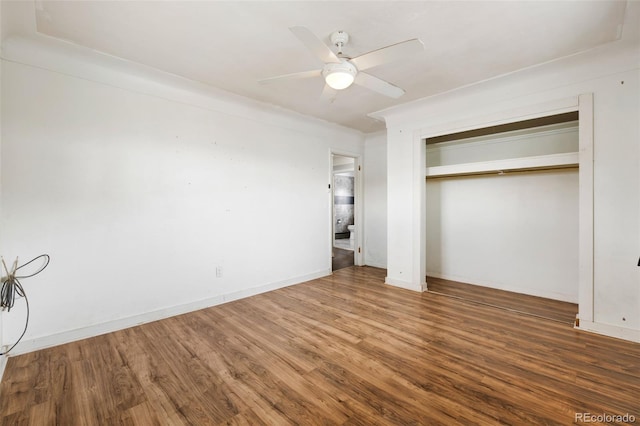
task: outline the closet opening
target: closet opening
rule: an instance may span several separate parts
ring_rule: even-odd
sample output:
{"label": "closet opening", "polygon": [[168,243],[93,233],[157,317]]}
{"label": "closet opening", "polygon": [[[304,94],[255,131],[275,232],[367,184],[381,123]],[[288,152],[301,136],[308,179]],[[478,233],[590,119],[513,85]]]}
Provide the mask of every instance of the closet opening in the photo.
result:
{"label": "closet opening", "polygon": [[426,149],[426,270],[427,290],[568,323],[573,325],[578,311],[579,277],[579,116],[577,111],[424,138]]}

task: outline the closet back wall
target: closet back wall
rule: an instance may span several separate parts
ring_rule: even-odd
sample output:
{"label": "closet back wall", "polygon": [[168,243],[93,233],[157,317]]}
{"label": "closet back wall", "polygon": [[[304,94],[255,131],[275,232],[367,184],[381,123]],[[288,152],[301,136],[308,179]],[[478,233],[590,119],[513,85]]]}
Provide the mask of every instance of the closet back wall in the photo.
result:
{"label": "closet back wall", "polygon": [[476,176],[429,180],[427,184],[427,275],[576,303],[578,295],[578,169],[485,176]]}

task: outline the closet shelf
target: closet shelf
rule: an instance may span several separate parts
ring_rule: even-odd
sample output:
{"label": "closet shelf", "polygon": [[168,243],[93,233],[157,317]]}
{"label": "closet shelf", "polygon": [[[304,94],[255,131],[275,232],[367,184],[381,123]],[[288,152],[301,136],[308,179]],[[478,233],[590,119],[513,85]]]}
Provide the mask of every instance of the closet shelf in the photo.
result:
{"label": "closet shelf", "polygon": [[578,167],[579,161],[578,152],[571,152],[569,153],[564,153],[497,160],[441,166],[426,167],[426,177],[429,178],[453,176],[460,176],[493,173],[499,174],[502,172],[551,169],[556,168]]}

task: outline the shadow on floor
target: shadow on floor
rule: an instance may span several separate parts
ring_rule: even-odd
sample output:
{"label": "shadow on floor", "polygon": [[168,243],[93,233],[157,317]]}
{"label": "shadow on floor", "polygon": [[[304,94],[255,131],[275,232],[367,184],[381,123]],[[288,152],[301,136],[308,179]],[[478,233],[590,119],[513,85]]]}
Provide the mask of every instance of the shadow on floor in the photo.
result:
{"label": "shadow on floor", "polygon": [[334,247],[333,252],[334,255],[332,259],[332,271],[334,271],[348,267],[353,266],[354,264],[354,251],[341,249]]}

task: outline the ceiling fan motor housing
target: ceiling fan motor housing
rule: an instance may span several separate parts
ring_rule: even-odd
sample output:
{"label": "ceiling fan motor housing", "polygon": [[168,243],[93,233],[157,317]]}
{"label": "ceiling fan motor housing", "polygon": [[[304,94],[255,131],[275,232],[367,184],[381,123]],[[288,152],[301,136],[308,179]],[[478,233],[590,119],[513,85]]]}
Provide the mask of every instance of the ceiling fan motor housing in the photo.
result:
{"label": "ceiling fan motor housing", "polygon": [[333,33],[332,33],[330,38],[333,45],[337,46],[339,49],[339,53],[342,53],[342,47],[347,44],[349,40],[349,34],[343,31],[337,31]]}

